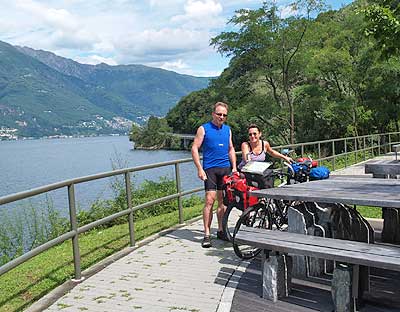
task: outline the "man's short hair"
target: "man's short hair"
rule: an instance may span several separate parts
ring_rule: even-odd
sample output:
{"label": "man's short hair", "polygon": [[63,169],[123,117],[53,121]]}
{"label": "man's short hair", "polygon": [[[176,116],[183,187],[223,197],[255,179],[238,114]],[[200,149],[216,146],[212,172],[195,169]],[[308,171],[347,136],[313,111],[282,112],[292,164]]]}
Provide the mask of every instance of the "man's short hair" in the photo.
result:
{"label": "man's short hair", "polygon": [[214,112],[215,112],[217,107],[220,106],[225,107],[228,112],[228,104],[227,104],[223,102],[217,102],[216,104],[215,102],[214,108]]}

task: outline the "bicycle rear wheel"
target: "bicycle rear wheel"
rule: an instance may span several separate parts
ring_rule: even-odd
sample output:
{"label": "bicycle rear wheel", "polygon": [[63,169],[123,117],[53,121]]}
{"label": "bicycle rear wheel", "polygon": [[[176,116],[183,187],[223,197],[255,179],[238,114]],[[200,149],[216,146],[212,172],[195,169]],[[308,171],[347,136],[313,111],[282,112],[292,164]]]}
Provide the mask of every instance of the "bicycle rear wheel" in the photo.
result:
{"label": "bicycle rear wheel", "polygon": [[244,259],[250,259],[256,256],[260,253],[261,249],[253,246],[238,244],[236,243],[234,238],[236,234],[241,228],[248,227],[260,228],[271,229],[272,227],[271,220],[271,216],[269,211],[265,205],[261,204],[256,205],[251,207],[246,210],[239,219],[236,224],[233,235],[233,248],[235,253],[239,258]]}
{"label": "bicycle rear wheel", "polygon": [[224,233],[228,240],[232,242],[234,229],[236,224],[236,223],[242,214],[243,213],[243,209],[241,209],[233,205],[228,205],[228,206],[222,220],[222,225]]}

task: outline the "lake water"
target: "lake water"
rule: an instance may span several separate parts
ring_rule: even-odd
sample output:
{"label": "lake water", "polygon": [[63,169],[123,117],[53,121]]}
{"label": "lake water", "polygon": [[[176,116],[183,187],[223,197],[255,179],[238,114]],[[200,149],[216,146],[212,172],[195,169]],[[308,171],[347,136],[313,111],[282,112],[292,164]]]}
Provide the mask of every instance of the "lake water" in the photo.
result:
{"label": "lake water", "polygon": [[[162,150],[148,151],[132,149],[133,145],[126,136],[110,136],[106,137],[96,137],[61,139],[50,139],[15,141],[0,141],[0,172],[1,176],[0,191],[0,196],[3,196],[64,180],[113,170],[113,164],[119,164],[119,167],[131,167],[160,162],[191,157],[190,152],[186,151],[170,151]],[[86,209],[90,203],[97,199],[108,198],[112,197],[113,192],[110,186],[115,179],[108,178],[76,185],[76,193],[78,208]],[[135,173],[132,179],[134,183],[140,184],[146,179],[156,181],[162,176],[174,178],[174,166],[159,168]],[[198,179],[194,163],[181,164],[181,176],[183,189],[187,190],[203,185]],[[50,192],[50,197],[57,209],[66,214],[67,200],[67,187],[60,190]],[[45,196],[38,196],[28,201],[20,201],[30,203],[34,201],[38,202],[45,200]],[[0,206],[0,210],[14,206],[11,204]]]}

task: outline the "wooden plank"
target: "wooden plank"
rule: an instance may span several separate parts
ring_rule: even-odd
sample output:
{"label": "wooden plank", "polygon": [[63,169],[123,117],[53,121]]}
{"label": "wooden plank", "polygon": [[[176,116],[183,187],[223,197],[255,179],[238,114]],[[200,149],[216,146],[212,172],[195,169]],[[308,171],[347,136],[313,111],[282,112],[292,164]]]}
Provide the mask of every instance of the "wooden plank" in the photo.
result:
{"label": "wooden plank", "polygon": [[236,235],[235,240],[239,243],[251,245],[256,247],[280,252],[297,254],[342,262],[382,268],[391,270],[400,271],[400,258],[382,255],[370,254],[364,252],[344,250],[339,248],[335,248],[323,246],[318,246],[288,241],[274,239],[255,231],[241,230]]}
{"label": "wooden plank", "polygon": [[360,205],[400,208],[400,180],[371,178],[367,179],[348,178],[337,178],[290,185],[288,185],[278,188],[266,189],[251,191],[251,195],[259,197],[316,202],[353,204]]}
{"label": "wooden plank", "polygon": [[317,236],[305,235],[296,233],[286,232],[256,228],[252,228],[244,228],[240,231],[251,233],[251,235],[257,234],[258,235],[268,236],[268,238],[280,241],[287,242],[287,241],[306,245],[310,245],[333,248],[344,250],[353,251],[359,253],[366,253],[398,258],[400,261],[400,247],[394,246],[375,244],[369,244],[364,242],[336,239]]}

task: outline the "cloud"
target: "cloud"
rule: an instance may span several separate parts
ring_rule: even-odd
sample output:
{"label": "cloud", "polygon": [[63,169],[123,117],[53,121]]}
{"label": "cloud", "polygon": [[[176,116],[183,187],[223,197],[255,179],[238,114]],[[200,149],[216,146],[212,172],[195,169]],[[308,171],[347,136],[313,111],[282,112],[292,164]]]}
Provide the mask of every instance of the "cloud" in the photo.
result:
{"label": "cloud", "polygon": [[95,65],[100,63],[104,63],[110,65],[118,65],[116,61],[112,58],[108,57],[104,57],[99,55],[90,55],[88,56],[80,56],[74,57],[74,60],[80,63]]}
{"label": "cloud", "polygon": [[72,58],[79,62],[94,64],[102,62],[109,64],[120,64],[139,63],[147,65],[154,65],[183,73],[201,75],[216,75],[227,62],[222,63],[219,54],[209,46],[210,38],[224,30],[227,19],[233,15],[233,11],[242,7],[250,7],[256,3],[262,4],[262,0],[147,0],[140,1],[122,0],[109,1],[77,0],[0,0],[2,15],[0,22],[0,39],[13,44],[51,51],[61,56]]}
{"label": "cloud", "polygon": [[65,9],[55,9],[34,1],[19,0],[15,2],[16,8],[25,11],[31,19],[32,24],[36,25],[38,32],[43,32],[42,36],[48,47],[57,49],[61,48],[78,49],[76,48],[89,49],[99,40],[95,33],[85,28],[78,18]]}
{"label": "cloud", "polygon": [[178,59],[178,60],[170,62],[165,62],[159,65],[159,67],[168,70],[177,71],[181,71],[188,70],[189,68],[188,64],[185,63],[181,60],[183,59]]}
{"label": "cloud", "polygon": [[185,61],[181,59],[178,59],[173,61],[167,62],[160,62],[162,63],[156,62],[148,63],[145,65],[172,71],[177,72],[184,74],[203,77],[215,77],[220,75],[222,71],[220,70],[197,69],[193,69],[189,64],[185,63]]}
{"label": "cloud", "polygon": [[279,7],[280,17],[283,18],[287,18],[291,16],[293,16],[298,13],[298,12],[293,5],[285,5],[287,6],[283,6]]}
{"label": "cloud", "polygon": [[184,6],[184,14],[176,15],[171,18],[171,22],[185,25],[185,27],[196,28],[208,28],[208,29],[221,26],[224,22],[224,19],[219,15],[222,13],[223,9],[222,5],[218,1],[210,0],[188,0]]}
{"label": "cloud", "polygon": [[125,63],[130,61],[137,62],[141,62],[168,61],[172,59],[175,59],[181,55],[200,51],[208,48],[209,34],[205,32],[181,29],[179,28],[164,28],[160,30],[146,30],[140,33],[130,33],[115,41],[114,44],[118,51],[118,61]]}

